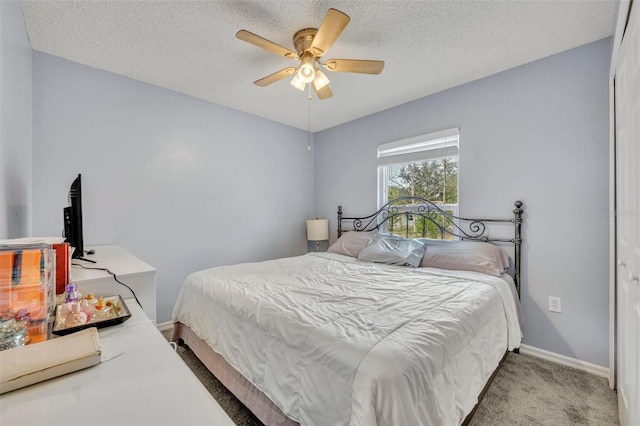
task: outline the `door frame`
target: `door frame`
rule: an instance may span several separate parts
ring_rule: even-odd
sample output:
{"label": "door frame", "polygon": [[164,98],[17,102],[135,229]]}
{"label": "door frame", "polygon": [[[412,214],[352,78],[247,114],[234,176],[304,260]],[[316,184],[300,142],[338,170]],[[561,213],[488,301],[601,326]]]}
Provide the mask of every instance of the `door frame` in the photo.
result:
{"label": "door frame", "polygon": [[617,368],[616,363],[616,335],[617,331],[616,324],[617,309],[616,302],[616,275],[617,271],[616,256],[616,170],[615,164],[616,160],[615,155],[616,151],[615,136],[615,75],[618,56],[632,0],[621,0],[618,4],[618,10],[616,16],[615,25],[612,37],[612,45],[609,78],[609,191],[609,231],[610,235],[609,266],[609,385],[611,389],[615,389]]}

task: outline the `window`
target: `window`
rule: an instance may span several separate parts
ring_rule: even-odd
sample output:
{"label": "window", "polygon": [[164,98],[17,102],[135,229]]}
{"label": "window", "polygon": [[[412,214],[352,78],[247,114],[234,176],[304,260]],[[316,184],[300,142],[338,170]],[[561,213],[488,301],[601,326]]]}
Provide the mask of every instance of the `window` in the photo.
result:
{"label": "window", "polygon": [[[438,132],[378,145],[378,169],[379,207],[396,198],[404,196],[418,196],[430,200],[446,211],[454,215],[458,215],[458,170],[459,128],[454,128]],[[426,238],[453,238],[439,230],[438,226],[428,221],[416,220],[411,215],[401,216],[387,224],[387,232],[398,233],[408,237],[419,237],[424,232]],[[446,219],[440,215],[439,224],[447,228],[451,228],[451,224],[446,223]]]}

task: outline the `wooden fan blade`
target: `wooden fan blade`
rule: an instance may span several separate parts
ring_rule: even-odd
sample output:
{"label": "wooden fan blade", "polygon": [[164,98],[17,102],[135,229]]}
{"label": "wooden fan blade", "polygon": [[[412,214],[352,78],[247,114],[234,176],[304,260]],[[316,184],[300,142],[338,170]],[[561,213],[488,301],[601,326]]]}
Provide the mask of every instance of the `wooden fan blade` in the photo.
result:
{"label": "wooden fan blade", "polygon": [[277,44],[269,40],[245,30],[241,30],[236,33],[236,37],[239,39],[259,47],[283,57],[291,59],[299,59],[298,55],[293,51]]}
{"label": "wooden fan blade", "polygon": [[327,70],[335,72],[348,72],[355,73],[376,74],[380,74],[384,67],[384,61],[366,60],[342,59],[330,59],[323,65]]}
{"label": "wooden fan blade", "polygon": [[309,49],[316,57],[321,57],[326,53],[350,21],[350,17],[342,12],[335,9],[329,9],[315,36]]}
{"label": "wooden fan blade", "polygon": [[329,86],[330,85],[325,85],[324,87],[318,90],[314,89],[319,99],[322,100],[327,99],[333,96],[333,94]]}
{"label": "wooden fan blade", "polygon": [[258,86],[264,87],[294,74],[297,68],[294,67],[288,67],[263,78],[255,81],[254,84]]}

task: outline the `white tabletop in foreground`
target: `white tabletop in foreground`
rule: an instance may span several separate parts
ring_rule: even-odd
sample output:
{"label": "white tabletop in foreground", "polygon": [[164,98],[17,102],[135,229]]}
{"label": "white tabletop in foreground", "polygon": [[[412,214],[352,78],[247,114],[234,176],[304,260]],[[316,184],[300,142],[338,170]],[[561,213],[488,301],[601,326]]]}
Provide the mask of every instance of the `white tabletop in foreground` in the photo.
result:
{"label": "white tabletop in foreground", "polygon": [[122,324],[101,329],[99,333],[103,348],[102,363],[93,367],[8,393],[0,396],[0,425],[82,425],[234,425],[231,420],[145,315],[132,298],[125,301],[133,316]]}

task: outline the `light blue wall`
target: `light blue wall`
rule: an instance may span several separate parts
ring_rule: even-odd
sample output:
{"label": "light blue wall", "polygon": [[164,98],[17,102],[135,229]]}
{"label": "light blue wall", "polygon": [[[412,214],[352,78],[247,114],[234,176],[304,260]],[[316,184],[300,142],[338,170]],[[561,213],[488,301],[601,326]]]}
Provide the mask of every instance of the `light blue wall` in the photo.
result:
{"label": "light blue wall", "polygon": [[[603,366],[608,365],[608,91],[609,40],[603,40],[315,134],[315,153],[307,152],[304,132],[146,84],[39,53],[33,57],[33,127],[31,123],[31,56],[18,2],[1,1],[2,26],[0,180],[3,201],[0,207],[0,237],[27,235],[59,235],[68,186],[76,173],[83,172],[86,241],[90,244],[117,243],[158,268],[158,321],[168,321],[178,288],[188,272],[204,267],[304,253],[304,218],[328,216],[335,239],[335,209],[341,203],[349,214],[367,213],[376,207],[376,146],[381,143],[460,125],[461,143],[460,199],[462,215],[502,216],[511,211],[513,200],[522,199],[526,205],[522,301],[525,317],[525,343]],[[563,312],[555,315],[547,311],[548,296],[562,296]],[[8,60],[11,45],[17,47],[19,62]],[[33,178],[33,222],[30,214]],[[258,226],[254,220],[259,217],[266,226]],[[33,128],[33,164],[30,157]]]}
{"label": "light blue wall", "polygon": [[158,322],[168,321],[180,287],[187,274],[206,267],[302,254],[306,252],[305,220],[313,214],[313,153],[307,149],[306,132],[161,88],[45,54],[33,52],[34,130],[33,180],[34,184],[33,227],[35,235],[61,235],[62,209],[66,205],[69,186],[77,173],[82,173],[85,244],[118,244],[158,269],[157,284]]}
{"label": "light blue wall", "polygon": [[[453,127],[460,126],[460,213],[464,216],[497,217],[510,215],[515,200],[521,199],[526,207],[524,230],[522,302],[524,313],[524,340],[526,344],[603,366],[608,366],[608,291],[609,230],[608,226],[609,160],[608,82],[610,39],[599,41],[363,118],[316,134],[315,179],[315,214],[331,219],[332,238],[335,238],[335,212],[338,205],[343,205],[345,214],[355,215],[373,212],[376,207],[376,148],[378,144]],[[562,297],[562,314],[548,312],[548,296]]]}
{"label": "light blue wall", "polygon": [[31,202],[32,180],[31,156],[32,150],[32,67],[31,49],[26,31],[20,2],[12,0],[1,0],[0,5],[0,239],[29,235],[31,231]]}

